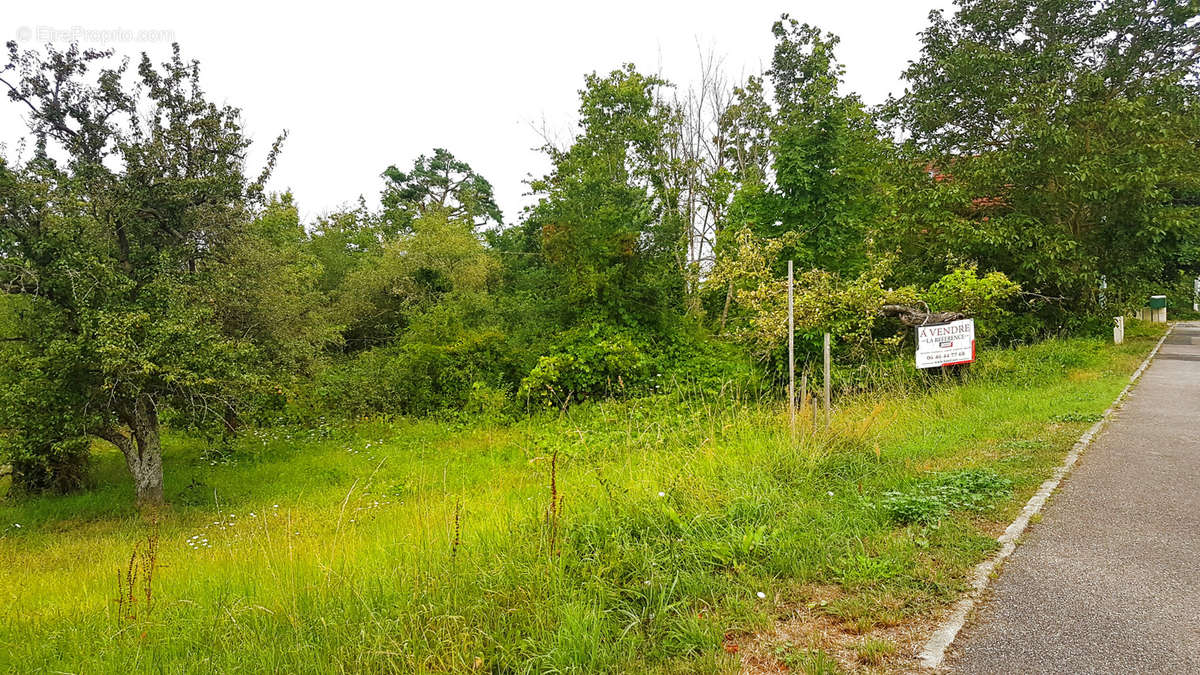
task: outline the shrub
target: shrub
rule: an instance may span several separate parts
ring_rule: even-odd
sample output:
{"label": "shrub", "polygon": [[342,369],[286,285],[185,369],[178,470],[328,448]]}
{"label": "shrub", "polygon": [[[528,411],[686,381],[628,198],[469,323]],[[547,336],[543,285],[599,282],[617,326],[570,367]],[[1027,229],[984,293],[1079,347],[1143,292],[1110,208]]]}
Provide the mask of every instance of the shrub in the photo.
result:
{"label": "shrub", "polygon": [[[406,343],[370,349],[333,364],[318,374],[313,393],[318,409],[341,415],[362,416],[381,414],[427,414],[447,410],[461,411],[472,399],[489,396],[493,398],[513,380],[514,360],[504,336],[495,331],[484,331],[445,345]],[[492,394],[484,396],[485,389],[492,389]]]}
{"label": "shrub", "polygon": [[593,325],[585,332],[569,337],[558,345],[555,352],[541,357],[521,383],[519,392],[521,399],[547,406],[562,406],[600,396],[620,396],[648,391],[652,363],[645,350],[629,334],[600,325]]}
{"label": "shrub", "polygon": [[748,354],[738,346],[730,343],[716,341],[705,335],[680,334],[672,337],[654,357],[653,369],[662,387],[686,396],[700,395],[737,394],[756,396],[768,385]]}
{"label": "shrub", "polygon": [[929,286],[923,297],[933,311],[960,311],[975,319],[977,339],[982,342],[997,343],[1011,341],[1021,341],[1029,338],[1028,318],[1014,312],[1014,305],[1022,288],[1002,273],[994,271],[980,276],[975,266],[959,267]]}
{"label": "shrub", "polygon": [[63,494],[79,490],[88,484],[93,463],[90,451],[90,440],[84,436],[34,444],[10,441],[5,454],[12,471],[12,485],[15,491],[31,493],[51,491]]}

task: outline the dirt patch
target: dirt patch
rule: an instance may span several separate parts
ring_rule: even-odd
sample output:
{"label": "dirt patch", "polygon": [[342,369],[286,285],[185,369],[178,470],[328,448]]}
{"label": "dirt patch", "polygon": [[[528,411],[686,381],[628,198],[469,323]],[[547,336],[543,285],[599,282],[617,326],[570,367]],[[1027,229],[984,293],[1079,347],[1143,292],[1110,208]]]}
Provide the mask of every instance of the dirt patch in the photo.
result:
{"label": "dirt patch", "polygon": [[885,612],[882,618],[868,621],[843,618],[830,613],[838,602],[849,597],[836,585],[814,585],[804,589],[801,600],[778,606],[774,626],[758,634],[726,636],[725,651],[741,655],[741,673],[748,675],[788,672],[829,672],[832,662],[845,671],[852,673],[922,673],[917,660],[918,654],[944,612],[935,612],[932,616],[888,619]]}

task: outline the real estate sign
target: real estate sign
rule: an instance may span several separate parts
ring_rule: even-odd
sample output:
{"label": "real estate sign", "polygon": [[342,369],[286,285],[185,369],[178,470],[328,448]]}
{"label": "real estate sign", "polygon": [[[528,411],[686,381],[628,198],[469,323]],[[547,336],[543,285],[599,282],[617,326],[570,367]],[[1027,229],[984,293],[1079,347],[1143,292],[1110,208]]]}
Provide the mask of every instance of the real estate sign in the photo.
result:
{"label": "real estate sign", "polygon": [[917,339],[916,362],[917,368],[928,368],[969,363],[975,361],[975,344],[974,323],[971,318],[942,324],[918,326],[916,335]]}

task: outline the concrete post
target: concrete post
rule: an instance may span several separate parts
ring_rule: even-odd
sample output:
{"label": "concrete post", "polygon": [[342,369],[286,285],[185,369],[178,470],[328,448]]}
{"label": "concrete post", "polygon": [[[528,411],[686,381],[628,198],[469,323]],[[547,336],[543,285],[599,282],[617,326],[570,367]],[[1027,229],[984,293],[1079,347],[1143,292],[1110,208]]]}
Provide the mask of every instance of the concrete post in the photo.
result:
{"label": "concrete post", "polygon": [[1158,323],[1167,323],[1167,300],[1165,295],[1154,295],[1150,297],[1149,305],[1151,312],[1150,321]]}
{"label": "concrete post", "polygon": [[1114,344],[1122,344],[1124,340],[1124,316],[1116,316],[1114,320],[1113,334]]}

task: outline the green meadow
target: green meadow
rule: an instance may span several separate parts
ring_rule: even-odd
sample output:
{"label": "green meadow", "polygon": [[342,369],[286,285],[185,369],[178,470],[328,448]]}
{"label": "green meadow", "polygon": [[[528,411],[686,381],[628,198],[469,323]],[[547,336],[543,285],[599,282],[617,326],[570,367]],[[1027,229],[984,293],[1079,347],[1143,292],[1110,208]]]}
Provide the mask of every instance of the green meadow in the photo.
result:
{"label": "green meadow", "polygon": [[[95,489],[70,496],[10,497],[0,504],[0,671],[41,673],[330,672],[734,672],[773,660],[799,671],[894,670],[909,667],[914,646],[904,629],[925,625],[964,590],[969,570],[995,548],[994,537],[1126,383],[1159,335],[1149,326],[1134,326],[1122,347],[1096,339],[1060,339],[1011,350],[986,351],[963,377],[904,378],[891,386],[839,398],[829,430],[805,408],[793,434],[781,404],[732,393],[707,397],[678,382],[663,386],[666,393],[634,400],[593,402],[501,425],[396,418],[245,430],[233,447],[216,452],[202,439],[171,431],[166,437],[166,509],[140,515],[119,454],[99,455]],[[771,629],[789,621],[797,638],[772,642]]]}

